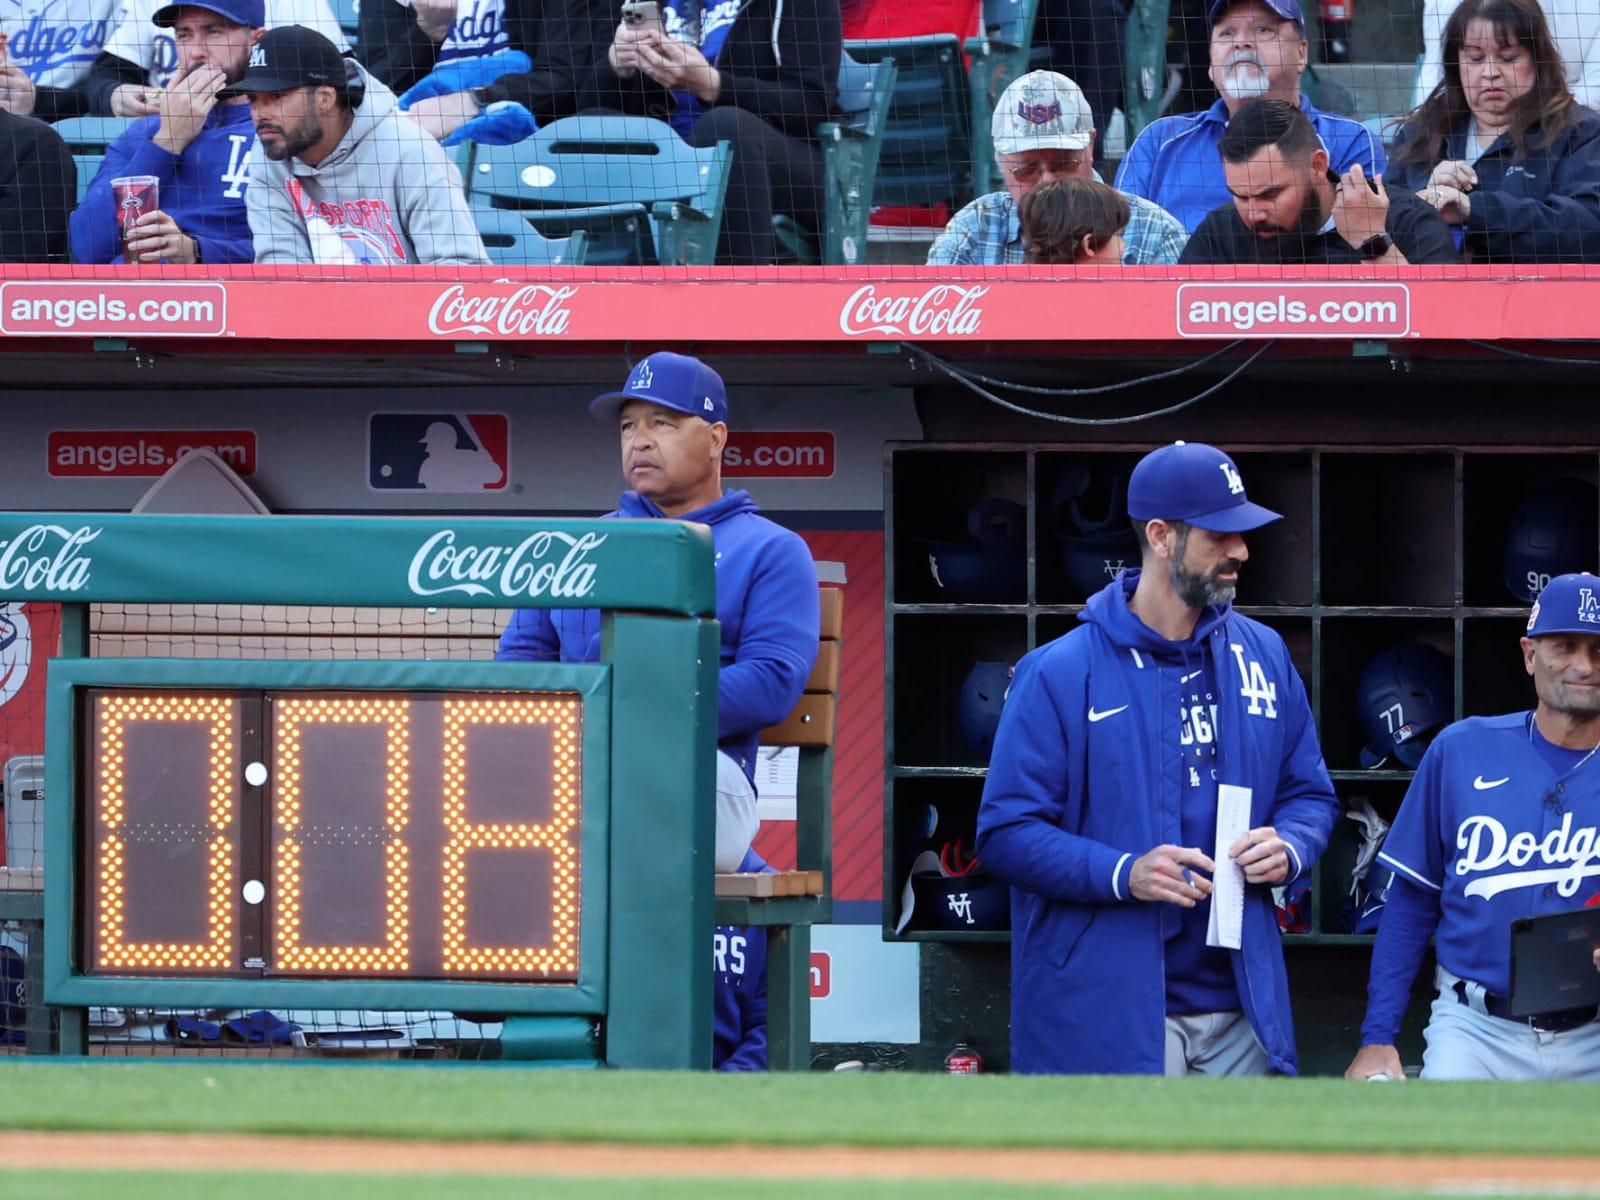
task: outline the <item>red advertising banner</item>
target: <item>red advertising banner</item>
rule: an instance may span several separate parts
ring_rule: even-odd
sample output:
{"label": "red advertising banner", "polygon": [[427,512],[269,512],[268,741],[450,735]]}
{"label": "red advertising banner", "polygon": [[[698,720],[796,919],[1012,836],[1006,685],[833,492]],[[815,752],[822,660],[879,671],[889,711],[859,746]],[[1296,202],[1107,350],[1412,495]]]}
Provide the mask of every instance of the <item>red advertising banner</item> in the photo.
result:
{"label": "red advertising banner", "polygon": [[256,469],[256,434],[250,430],[56,430],[49,433],[47,441],[47,472],[53,477],[159,477],[190,449],[208,448],[243,478],[253,475]]}
{"label": "red advertising banner", "polygon": [[0,338],[236,338],[327,342],[641,342],[704,341],[790,344],[913,341],[929,343],[1111,342],[1284,337],[1324,339],[1586,339],[1600,335],[1600,279],[1588,268],[1545,268],[1542,279],[1517,278],[1491,267],[1427,268],[1354,277],[1350,268],[1194,268],[1175,278],[1170,269],[1105,269],[1087,279],[1066,268],[849,268],[792,268],[780,274],[729,269],[547,268],[535,279],[507,279],[505,269],[374,269],[320,279],[284,278],[281,267],[177,268],[149,281],[102,277],[106,268],[19,267],[0,286]]}

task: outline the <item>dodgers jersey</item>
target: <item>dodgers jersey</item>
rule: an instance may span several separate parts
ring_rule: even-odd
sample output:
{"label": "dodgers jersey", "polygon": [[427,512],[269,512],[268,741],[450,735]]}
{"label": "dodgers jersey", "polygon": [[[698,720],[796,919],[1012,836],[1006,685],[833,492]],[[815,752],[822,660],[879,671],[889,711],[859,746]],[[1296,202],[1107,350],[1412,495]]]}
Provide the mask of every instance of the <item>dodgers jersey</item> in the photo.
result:
{"label": "dodgers jersey", "polygon": [[1436,957],[1442,967],[1503,997],[1510,991],[1510,927],[1513,919],[1579,907],[1596,891],[1600,869],[1600,755],[1558,775],[1532,743],[1530,712],[1461,720],[1442,731],[1424,756],[1378,858],[1412,882],[1439,895],[1442,913],[1436,932]]}
{"label": "dodgers jersey", "polygon": [[86,75],[92,63],[105,46],[110,33],[116,0],[0,0],[0,31],[8,34],[7,61],[21,68],[37,86],[72,88]]}

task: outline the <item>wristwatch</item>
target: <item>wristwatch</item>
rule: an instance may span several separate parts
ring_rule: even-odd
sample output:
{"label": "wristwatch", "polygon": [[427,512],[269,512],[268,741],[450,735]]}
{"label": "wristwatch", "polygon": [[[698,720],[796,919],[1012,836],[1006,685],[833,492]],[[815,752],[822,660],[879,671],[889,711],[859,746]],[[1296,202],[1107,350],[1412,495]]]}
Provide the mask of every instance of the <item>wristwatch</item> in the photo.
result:
{"label": "wristwatch", "polygon": [[491,104],[496,102],[496,97],[491,94],[490,87],[473,87],[468,90],[471,97],[481,111],[485,109]]}
{"label": "wristwatch", "polygon": [[1381,232],[1364,241],[1358,248],[1358,252],[1366,259],[1376,259],[1381,257],[1389,251],[1394,244],[1393,239],[1385,232]]}

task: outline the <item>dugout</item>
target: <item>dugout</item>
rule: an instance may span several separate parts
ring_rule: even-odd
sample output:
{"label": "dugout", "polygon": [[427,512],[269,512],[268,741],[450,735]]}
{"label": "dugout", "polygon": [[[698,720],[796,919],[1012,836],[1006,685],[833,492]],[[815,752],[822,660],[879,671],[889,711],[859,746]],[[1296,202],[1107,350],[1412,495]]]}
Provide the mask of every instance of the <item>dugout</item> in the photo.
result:
{"label": "dugout", "polygon": [[[616,291],[580,281],[562,319],[478,333],[452,325],[440,283],[380,314],[354,296],[350,327],[319,334],[243,290],[230,310],[231,339],[57,337],[26,330],[5,337],[7,437],[0,442],[0,508],[114,512],[131,510],[181,445],[213,445],[273,512],[588,516],[612,507],[618,489],[614,442],[582,409],[645,351],[667,346],[705,355],[728,380],[738,460],[725,481],[748,488],[769,514],[799,530],[845,587],[844,659],[834,785],[834,925],[816,930],[812,976],[816,1065],[863,1057],[934,1070],[958,1041],[975,1045],[991,1070],[1006,1068],[1006,933],[895,926],[920,824],[929,809],[958,837],[971,826],[984,770],[960,728],[960,689],[974,662],[1009,660],[1071,627],[1083,596],[1068,577],[1056,504],[1076,473],[1088,472],[1080,508],[1105,509],[1119,464],[1174,437],[1213,441],[1235,452],[1254,497],[1287,515],[1253,542],[1239,603],[1283,632],[1306,679],[1340,796],[1393,813],[1407,773],[1363,768],[1351,692],[1362,661],[1390,644],[1418,640],[1449,655],[1454,715],[1516,709],[1531,696],[1515,648],[1522,612],[1502,579],[1505,532],[1522,494],[1546,478],[1600,479],[1600,430],[1587,397],[1596,366],[1583,346],[1536,341],[1592,335],[1588,282],[1435,281],[1412,285],[1405,323],[1375,310],[1364,337],[1274,341],[1291,314],[1251,312],[1267,324],[1182,341],[1172,321],[1220,315],[1179,308],[1178,284],[1100,284],[1053,297],[1040,282],[985,287],[918,329],[910,315],[931,285],[817,281],[779,287],[732,286],[743,310],[715,343],[697,339],[705,325],[671,313],[679,284],[661,284],[626,341],[584,304],[613,305]],[[1341,914],[1357,837],[1344,820],[1316,876],[1306,930],[1287,937],[1304,1068],[1336,1073],[1352,1054],[1364,997],[1368,935],[1343,932]],[[972,601],[943,595],[928,570],[928,542],[967,538],[972,506],[992,498],[1021,507],[1022,587]],[[419,444],[435,419],[455,423],[458,450],[476,448],[500,463],[501,479],[458,492],[421,486]],[[36,752],[25,679],[0,709],[0,747],[7,756]],[[1183,368],[1183,373],[1096,395],[1042,395],[952,376],[950,368],[1040,388],[1099,388]],[[781,812],[769,812],[764,847],[780,864],[790,851]],[[1109,423],[1069,424],[998,405],[969,384],[1023,408]],[[37,646],[52,637],[48,614],[28,612]],[[1190,402],[1147,421],[1120,420]]]}

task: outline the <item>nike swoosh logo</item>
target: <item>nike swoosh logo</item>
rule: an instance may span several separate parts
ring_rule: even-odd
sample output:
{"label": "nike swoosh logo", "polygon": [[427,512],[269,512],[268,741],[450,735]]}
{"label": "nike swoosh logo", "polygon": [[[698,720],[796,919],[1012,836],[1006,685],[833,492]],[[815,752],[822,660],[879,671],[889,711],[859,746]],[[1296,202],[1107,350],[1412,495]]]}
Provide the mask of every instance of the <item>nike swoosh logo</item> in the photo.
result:
{"label": "nike swoosh logo", "polygon": [[1124,705],[1117,708],[1102,711],[1098,711],[1091,706],[1087,715],[1089,722],[1096,723],[1126,710],[1130,706]]}
{"label": "nike swoosh logo", "polygon": [[1478,775],[1473,782],[1473,786],[1475,790],[1489,790],[1501,786],[1509,781],[1509,777],[1505,777],[1491,781],[1486,781],[1482,775]]}
{"label": "nike swoosh logo", "polygon": [[1179,683],[1185,683],[1202,673],[1202,670],[1198,670],[1182,676]]}

